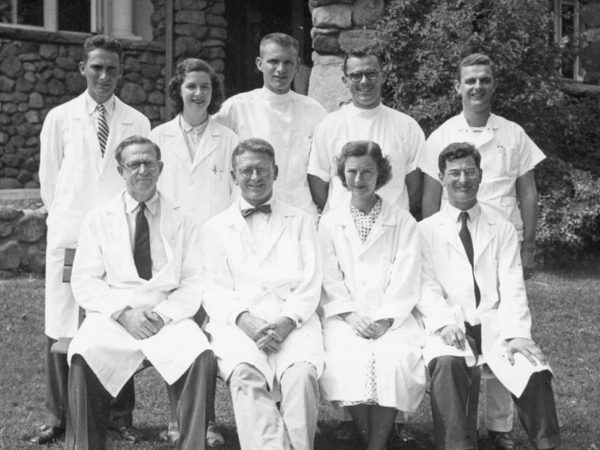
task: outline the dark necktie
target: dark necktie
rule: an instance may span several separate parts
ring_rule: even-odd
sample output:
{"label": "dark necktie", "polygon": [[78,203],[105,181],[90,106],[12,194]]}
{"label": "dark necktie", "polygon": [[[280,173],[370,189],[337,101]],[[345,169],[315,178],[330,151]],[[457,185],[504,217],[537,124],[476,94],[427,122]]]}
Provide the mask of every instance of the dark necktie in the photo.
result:
{"label": "dark necktie", "polygon": [[474,290],[476,302],[476,306],[479,306],[481,296],[479,288],[474,275],[474,251],[472,239],[470,232],[468,228],[467,223],[469,216],[468,212],[462,211],[460,214],[461,223],[462,223],[459,235],[472,268],[473,281],[474,285]]}
{"label": "dark necktie", "polygon": [[104,157],[107,142],[109,133],[109,128],[106,116],[106,107],[102,104],[98,104],[97,108],[98,112],[98,130],[97,134],[99,142],[102,155]]}
{"label": "dark necktie", "polygon": [[152,262],[150,248],[150,235],[148,223],[144,213],[146,206],[142,201],[139,205],[139,209],[136,218],[136,225],[134,239],[134,261],[139,276],[148,281],[152,276]]}
{"label": "dark necktie", "polygon": [[271,213],[271,205],[269,204],[264,204],[254,208],[249,208],[240,210],[242,215],[245,219],[246,218],[253,214],[257,212],[264,213],[268,214]]}

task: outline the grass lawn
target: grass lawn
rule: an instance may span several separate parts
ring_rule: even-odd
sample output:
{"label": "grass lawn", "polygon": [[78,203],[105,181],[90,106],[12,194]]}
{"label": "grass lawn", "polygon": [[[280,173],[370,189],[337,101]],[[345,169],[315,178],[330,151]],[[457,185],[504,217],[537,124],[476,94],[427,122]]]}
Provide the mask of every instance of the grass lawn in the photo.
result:
{"label": "grass lawn", "polygon": [[[600,309],[600,261],[582,268],[539,272],[527,283],[534,320],[534,335],[549,357],[555,373],[554,385],[565,450],[592,449],[600,445]],[[35,448],[25,440],[44,420],[44,404],[45,398],[43,356],[44,343],[43,328],[43,279],[21,277],[13,279],[0,280],[0,346],[1,352],[0,381],[0,448],[13,450]],[[167,422],[167,398],[163,382],[153,369],[148,369],[136,377],[137,403],[134,415],[135,425],[146,433],[148,440],[135,446],[114,441],[107,448],[166,449],[170,447],[158,441],[158,434]],[[418,412],[410,416],[408,426],[416,435],[422,449],[434,449],[429,441],[432,430],[427,396]],[[217,401],[219,422],[223,424],[228,444],[227,449],[238,449],[233,416],[227,393],[220,382]],[[352,446],[336,446],[329,440],[334,423],[330,418],[328,406],[323,405],[320,417],[321,432],[317,438],[316,449],[359,449]],[[519,448],[530,449],[520,425],[516,424],[514,434]],[[62,442],[46,448],[62,449]]]}

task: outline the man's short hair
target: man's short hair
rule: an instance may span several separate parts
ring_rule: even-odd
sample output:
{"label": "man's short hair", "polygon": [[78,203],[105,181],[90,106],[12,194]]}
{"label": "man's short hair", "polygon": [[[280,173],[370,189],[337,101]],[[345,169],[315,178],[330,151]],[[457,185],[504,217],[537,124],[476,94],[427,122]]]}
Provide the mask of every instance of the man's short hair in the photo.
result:
{"label": "man's short hair", "polygon": [[372,56],[376,58],[381,69],[383,69],[383,63],[382,56],[377,52],[373,50],[368,50],[364,51],[352,51],[345,54],[342,67],[343,72],[346,76],[347,63],[349,59],[354,58],[360,58],[358,59],[366,58]]}
{"label": "man's short hair", "polygon": [[90,52],[96,49],[101,49],[118,54],[119,60],[121,63],[123,56],[123,51],[121,43],[116,39],[114,37],[100,34],[94,35],[86,39],[83,45],[84,50],[83,61],[87,61],[88,56]]}
{"label": "man's short hair", "polygon": [[299,43],[297,39],[285,33],[276,32],[265,35],[261,40],[259,46],[259,51],[261,55],[267,44],[274,43],[284,48],[291,47],[299,54]]}
{"label": "man's short hair", "polygon": [[122,154],[125,149],[130,146],[138,144],[142,145],[147,144],[151,145],[154,149],[156,153],[157,159],[159,162],[161,159],[161,151],[158,145],[149,139],[138,135],[133,135],[123,140],[117,147],[115,151],[115,157],[119,166],[122,162]]}
{"label": "man's short hair", "polygon": [[496,69],[495,65],[491,59],[487,55],[480,53],[473,53],[463,58],[460,62],[457,71],[457,79],[459,82],[461,81],[462,69],[469,66],[480,65],[489,66],[492,72],[493,79],[496,80]]}
{"label": "man's short hair", "polygon": [[187,75],[192,72],[204,72],[209,75],[212,88],[212,94],[210,104],[208,105],[207,112],[212,115],[218,112],[225,98],[223,84],[213,67],[203,60],[195,58],[187,58],[178,64],[176,68],[173,76],[169,82],[168,89],[170,98],[175,102],[175,112],[180,114],[183,110],[183,100],[181,94],[181,87]]}
{"label": "man's short hair", "polygon": [[257,138],[249,138],[238,143],[233,152],[232,153],[232,166],[235,167],[236,165],[236,158],[241,155],[247,152],[251,152],[264,154],[269,156],[275,166],[275,153],[273,148],[271,144],[265,140]]}
{"label": "man's short hair", "polygon": [[376,190],[385,185],[392,177],[392,169],[387,156],[384,156],[380,147],[377,143],[367,140],[357,140],[348,142],[342,147],[341,154],[335,158],[336,170],[343,186],[347,187],[345,176],[345,166],[346,162],[349,157],[357,157],[368,156],[372,158],[376,164],[377,170]]}
{"label": "man's short hair", "polygon": [[440,173],[444,174],[447,166],[447,162],[467,157],[473,157],[475,163],[478,169],[480,169],[481,158],[480,154],[473,144],[465,142],[459,143],[451,143],[442,150],[438,158],[438,165]]}

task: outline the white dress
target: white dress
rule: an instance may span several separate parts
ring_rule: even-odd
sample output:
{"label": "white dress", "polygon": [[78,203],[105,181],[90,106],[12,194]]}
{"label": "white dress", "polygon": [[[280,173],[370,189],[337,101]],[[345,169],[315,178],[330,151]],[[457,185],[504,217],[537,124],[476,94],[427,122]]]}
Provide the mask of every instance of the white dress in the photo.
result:
{"label": "white dress", "polygon": [[[421,258],[419,240],[414,219],[406,211],[393,207],[383,200],[381,211],[363,243],[348,204],[324,214],[320,224],[319,234],[323,252],[324,275],[322,303],[324,318],[325,369],[320,381],[321,391],[326,400],[343,405],[362,403],[373,403],[406,411],[416,410],[423,396],[425,385],[425,368],[421,350],[424,342],[424,331],[412,313],[420,295]],[[338,314],[355,311],[374,320],[393,318],[395,323],[380,339],[372,340],[360,338]]]}

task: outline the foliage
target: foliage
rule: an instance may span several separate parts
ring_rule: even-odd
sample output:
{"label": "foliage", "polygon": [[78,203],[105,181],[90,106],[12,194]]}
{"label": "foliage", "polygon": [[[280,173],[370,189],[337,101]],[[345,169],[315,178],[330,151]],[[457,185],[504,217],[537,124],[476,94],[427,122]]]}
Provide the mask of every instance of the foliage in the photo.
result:
{"label": "foliage", "polygon": [[541,204],[537,240],[539,252],[542,257],[542,262],[547,265],[564,265],[575,260],[582,254],[598,254],[600,250],[600,209],[596,206],[600,204],[600,180],[593,177],[589,172],[574,168],[570,165],[559,163],[561,167],[554,171],[554,175],[560,174],[559,182],[554,182],[540,197]]}
{"label": "foliage", "polygon": [[566,255],[575,258],[587,249],[587,244],[600,242],[596,211],[600,211],[600,185],[590,176],[574,169],[589,170],[597,177],[600,172],[600,103],[597,98],[573,98],[562,92],[558,70],[561,56],[573,51],[568,48],[559,49],[551,43],[552,21],[549,1],[542,0],[390,0],[384,17],[378,26],[380,47],[384,60],[384,69],[388,73],[384,94],[385,103],[414,117],[428,134],[462,109],[460,99],[454,88],[458,62],[466,55],[476,52],[488,54],[496,64],[496,78],[499,82],[494,98],[494,112],[520,124],[550,158],[536,169],[542,207],[539,230],[542,254],[546,262],[552,260],[558,251],[566,251]]}

